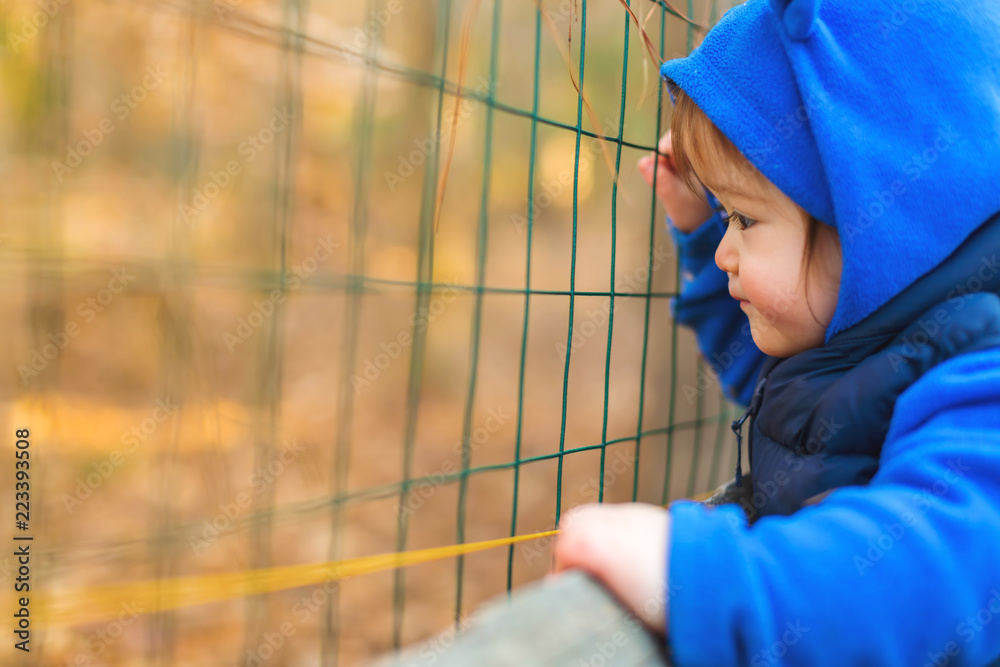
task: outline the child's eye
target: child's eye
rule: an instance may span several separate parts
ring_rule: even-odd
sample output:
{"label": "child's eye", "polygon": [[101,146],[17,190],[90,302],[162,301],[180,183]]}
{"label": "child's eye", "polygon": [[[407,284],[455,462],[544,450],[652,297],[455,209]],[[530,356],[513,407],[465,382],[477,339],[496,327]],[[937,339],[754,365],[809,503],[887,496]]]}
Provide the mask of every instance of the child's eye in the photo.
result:
{"label": "child's eye", "polygon": [[734,211],[730,216],[730,220],[734,222],[739,230],[741,231],[745,230],[757,222],[757,221],[742,214]]}
{"label": "child's eye", "polygon": [[745,230],[757,222],[756,220],[748,217],[736,211],[729,213],[724,210],[726,209],[719,208],[718,211],[728,223],[732,223],[736,225],[737,229],[741,231]]}

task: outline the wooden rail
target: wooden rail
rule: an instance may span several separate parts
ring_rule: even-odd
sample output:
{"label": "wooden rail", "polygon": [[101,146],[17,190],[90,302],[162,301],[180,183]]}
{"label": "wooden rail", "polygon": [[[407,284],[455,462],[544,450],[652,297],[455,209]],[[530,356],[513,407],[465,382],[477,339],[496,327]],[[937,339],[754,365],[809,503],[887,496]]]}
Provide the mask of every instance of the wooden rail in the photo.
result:
{"label": "wooden rail", "polygon": [[423,643],[377,661],[372,667],[597,667],[670,667],[663,638],[652,634],[633,616],[624,610],[615,598],[599,583],[580,571],[571,571],[521,588],[508,598],[506,594],[487,603],[461,632],[449,631]]}

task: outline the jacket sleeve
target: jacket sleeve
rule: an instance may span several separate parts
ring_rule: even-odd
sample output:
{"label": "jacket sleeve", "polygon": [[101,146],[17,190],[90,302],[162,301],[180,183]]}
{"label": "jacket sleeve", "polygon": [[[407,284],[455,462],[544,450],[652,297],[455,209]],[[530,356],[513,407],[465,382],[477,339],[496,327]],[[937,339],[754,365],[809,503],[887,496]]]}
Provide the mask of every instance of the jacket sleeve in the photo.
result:
{"label": "jacket sleeve", "polygon": [[751,338],[748,319],[728,292],[728,277],[714,262],[715,251],[726,230],[726,222],[721,213],[716,215],[692,233],[679,232],[668,218],[667,224],[678,250],[680,275],[679,295],[672,301],[672,311],[676,322],[693,330],[700,350],[717,375],[728,398],[742,405],[749,404],[764,357]]}
{"label": "jacket sleeve", "polygon": [[899,397],[876,476],[868,486],[837,489],[823,502],[786,517],[765,517],[749,529],[738,507],[722,507],[712,510],[687,502],[673,505],[668,569],[671,587],[668,636],[678,667],[748,665],[913,667],[923,665],[985,665],[1000,654],[1000,347],[954,358],[931,370]]}

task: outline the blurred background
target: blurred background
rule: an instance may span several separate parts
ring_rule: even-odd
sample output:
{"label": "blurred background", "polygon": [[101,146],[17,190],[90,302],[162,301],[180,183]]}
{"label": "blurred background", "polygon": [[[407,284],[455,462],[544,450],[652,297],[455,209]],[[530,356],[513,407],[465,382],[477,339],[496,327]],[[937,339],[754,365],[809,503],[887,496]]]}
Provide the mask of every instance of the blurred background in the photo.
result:
{"label": "blurred background", "polygon": [[[733,417],[689,332],[676,329],[669,312],[678,277],[675,252],[659,207],[634,166],[667,128],[670,107],[653,62],[623,5],[630,4],[659,60],[685,55],[703,34],[675,12],[708,26],[735,2],[620,0],[325,0],[2,0],[0,82],[0,310],[3,326],[0,422],[13,472],[15,429],[31,429],[32,587],[56,599],[80,587],[339,560],[549,530],[567,508],[600,500],[662,503],[712,489],[731,475],[735,453],[727,421]],[[0,646],[3,665],[353,665],[457,625],[483,601],[542,576],[551,566],[551,538],[394,571],[147,615],[127,607],[111,622],[33,628],[31,654]],[[14,476],[3,474],[3,519],[14,534]],[[0,579],[9,603],[18,566],[0,556]]]}

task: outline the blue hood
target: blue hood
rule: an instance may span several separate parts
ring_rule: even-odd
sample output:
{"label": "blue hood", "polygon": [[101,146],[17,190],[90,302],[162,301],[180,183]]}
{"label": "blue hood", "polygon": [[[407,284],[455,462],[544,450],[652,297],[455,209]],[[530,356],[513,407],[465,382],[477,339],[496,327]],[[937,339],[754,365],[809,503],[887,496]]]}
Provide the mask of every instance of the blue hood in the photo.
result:
{"label": "blue hood", "polygon": [[843,247],[843,274],[836,311],[826,338],[855,325],[942,262],[989,217],[1000,210],[1000,3],[994,0],[913,0],[891,3],[877,0],[751,0],[730,10],[689,57],[666,62],[660,72],[670,85],[683,89],[734,144],[769,180],[814,217],[837,228]]}

